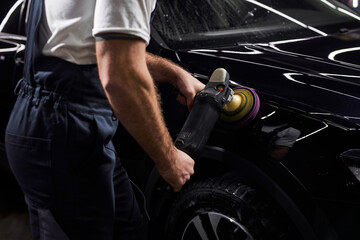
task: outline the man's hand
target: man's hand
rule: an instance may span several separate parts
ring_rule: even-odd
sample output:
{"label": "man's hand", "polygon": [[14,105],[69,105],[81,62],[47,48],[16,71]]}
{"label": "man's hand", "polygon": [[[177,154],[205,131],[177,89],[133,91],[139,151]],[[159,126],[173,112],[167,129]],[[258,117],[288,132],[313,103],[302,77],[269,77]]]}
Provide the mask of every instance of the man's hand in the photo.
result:
{"label": "man's hand", "polygon": [[185,72],[185,71],[178,75],[177,81],[173,84],[179,90],[181,94],[178,95],[177,100],[182,104],[188,107],[189,111],[192,109],[194,102],[195,95],[200,91],[204,89],[205,85],[191,75],[187,72]]}
{"label": "man's hand", "polygon": [[[170,184],[173,188],[175,192],[179,192],[184,184],[187,182],[194,173],[194,160],[185,153],[178,149],[174,147],[169,154],[169,159],[172,159],[167,163],[170,165],[157,164],[158,171],[165,181]],[[167,162],[162,162],[165,163]]]}

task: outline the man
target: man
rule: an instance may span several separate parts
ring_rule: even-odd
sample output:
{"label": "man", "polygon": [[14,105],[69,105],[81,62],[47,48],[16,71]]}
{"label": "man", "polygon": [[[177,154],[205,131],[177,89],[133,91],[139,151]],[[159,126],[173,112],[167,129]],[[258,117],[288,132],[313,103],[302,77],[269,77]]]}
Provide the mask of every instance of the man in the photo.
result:
{"label": "man", "polygon": [[60,1],[46,0],[32,0],[27,30],[28,37],[23,78],[16,90],[18,97],[6,131],[6,149],[12,170],[24,192],[29,209],[34,239],[141,239],[144,235],[144,223],[126,174],[120,163],[116,159],[116,154],[111,140],[117,128],[117,121],[115,115],[154,161],[159,173],[178,192],[193,173],[194,162],[187,154],[175,148],[164,122],[152,76],[160,81],[168,81],[178,88],[184,97],[178,99],[190,108],[196,92],[202,89],[203,85],[178,66],[158,57],[146,53],[146,46],[149,41],[149,22],[151,13],[155,7],[155,0],[64,0]]}

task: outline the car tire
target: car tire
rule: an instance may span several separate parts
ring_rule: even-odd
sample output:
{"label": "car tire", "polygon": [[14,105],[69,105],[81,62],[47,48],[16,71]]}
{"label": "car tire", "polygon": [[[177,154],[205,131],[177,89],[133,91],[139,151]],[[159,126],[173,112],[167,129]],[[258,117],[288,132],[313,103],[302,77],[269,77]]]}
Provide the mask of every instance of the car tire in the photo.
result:
{"label": "car tire", "polygon": [[178,196],[169,212],[167,223],[165,227],[165,235],[164,239],[170,240],[197,240],[214,239],[223,240],[242,239],[246,240],[257,239],[261,240],[278,239],[301,239],[298,235],[296,230],[282,210],[268,197],[264,194],[256,189],[237,180],[224,178],[217,178],[199,181],[191,184],[184,189]]}

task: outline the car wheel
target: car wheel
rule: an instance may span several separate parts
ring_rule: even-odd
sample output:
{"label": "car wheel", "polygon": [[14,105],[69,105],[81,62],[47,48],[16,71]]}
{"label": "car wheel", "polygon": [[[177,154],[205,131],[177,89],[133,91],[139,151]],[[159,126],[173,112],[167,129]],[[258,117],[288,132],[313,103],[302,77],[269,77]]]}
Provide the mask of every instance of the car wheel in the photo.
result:
{"label": "car wheel", "polygon": [[294,228],[281,209],[277,207],[267,196],[254,188],[238,181],[224,178],[218,178],[214,179],[208,179],[193,183],[185,188],[176,199],[169,213],[167,223],[165,227],[165,239],[180,240],[204,240],[209,239],[226,240],[241,239],[245,240],[266,239],[300,239]]}

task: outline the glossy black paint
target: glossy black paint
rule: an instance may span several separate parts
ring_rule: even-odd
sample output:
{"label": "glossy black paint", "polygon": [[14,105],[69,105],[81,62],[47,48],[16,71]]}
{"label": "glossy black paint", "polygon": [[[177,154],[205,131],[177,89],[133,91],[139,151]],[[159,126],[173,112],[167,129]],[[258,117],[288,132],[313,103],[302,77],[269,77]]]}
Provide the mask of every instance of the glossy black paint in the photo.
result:
{"label": "glossy black paint", "polygon": [[[288,100],[287,105],[294,107],[298,105],[305,105],[308,112],[330,113],[341,116],[351,118],[354,123],[360,124],[360,94],[360,66],[351,63],[356,62],[360,52],[360,41],[350,43],[344,48],[359,48],[357,50],[347,54],[347,58],[340,61],[332,61],[326,58],[331,52],[338,50],[342,42],[338,41],[331,45],[332,37],[327,37],[328,41],[324,39],[303,40],[299,42],[266,46],[243,46],[219,49],[212,51],[201,50],[184,53],[178,52],[180,59],[187,66],[191,66],[194,72],[208,76],[210,70],[217,66],[225,66],[229,72],[232,80],[241,84],[252,87],[260,93],[264,92],[267,95]],[[327,46],[323,49],[315,48],[314,54],[310,55],[308,48],[312,45]],[[256,54],[246,54],[251,50]],[[203,67],[200,63],[205,63]]]}
{"label": "glossy black paint", "polygon": [[[174,60],[205,82],[215,68],[224,67],[230,74],[230,79],[239,84],[254,88],[259,95],[263,107],[259,117],[264,117],[271,113],[275,113],[264,120],[258,120],[253,126],[233,132],[219,127],[215,129],[209,144],[221,148],[217,159],[221,159],[222,151],[234,153],[239,157],[246,159],[270,176],[274,184],[280,187],[286,194],[278,200],[283,206],[288,204],[286,197],[290,197],[291,200],[304,215],[319,239],[357,239],[360,235],[357,225],[360,220],[360,184],[339,158],[341,153],[349,149],[360,149],[360,67],[359,56],[360,46],[359,29],[333,35],[307,38],[289,41],[260,44],[242,44],[200,49],[183,49],[169,50],[160,37],[152,43],[151,50]],[[259,142],[261,133],[258,126],[264,124],[287,124],[301,131],[301,135],[287,156],[278,162],[266,156],[264,146]],[[171,128],[179,129],[181,122],[175,126],[176,119],[185,119],[179,112],[180,107],[164,102]],[[203,161],[198,161],[198,171],[205,176],[217,175],[206,166],[215,154],[211,151]],[[224,159],[229,168],[223,172],[236,169],[239,175],[244,176],[249,171],[255,176],[260,176],[258,172]],[[273,189],[255,178],[243,177],[248,181],[256,184],[275,197]],[[221,164],[214,167],[221,174]],[[300,220],[293,214],[293,221]],[[310,239],[312,235],[308,234],[304,239]],[[301,229],[306,229],[306,224],[303,224]],[[154,32],[153,37],[159,36]]]}

